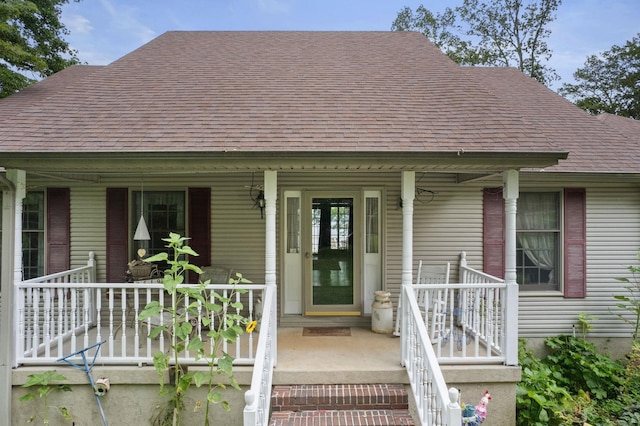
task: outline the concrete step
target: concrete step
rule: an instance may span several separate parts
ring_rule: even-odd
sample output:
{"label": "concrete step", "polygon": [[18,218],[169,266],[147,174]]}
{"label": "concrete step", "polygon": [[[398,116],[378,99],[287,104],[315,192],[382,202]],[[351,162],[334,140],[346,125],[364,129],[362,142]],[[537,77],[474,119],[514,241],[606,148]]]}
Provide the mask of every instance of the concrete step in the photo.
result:
{"label": "concrete step", "polygon": [[343,385],[279,385],[274,387],[272,395],[272,413],[270,425],[275,426],[315,425],[319,426],[344,425],[415,425],[409,412],[408,395],[402,384],[347,384]]}

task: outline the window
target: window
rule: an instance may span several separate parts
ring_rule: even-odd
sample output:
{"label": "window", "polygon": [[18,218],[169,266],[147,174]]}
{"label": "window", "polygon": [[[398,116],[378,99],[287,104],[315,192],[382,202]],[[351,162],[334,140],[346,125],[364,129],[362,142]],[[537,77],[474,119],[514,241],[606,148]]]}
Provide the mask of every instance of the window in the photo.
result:
{"label": "window", "polygon": [[560,261],[561,221],[560,194],[556,192],[524,192],[519,195],[516,219],[516,256],[517,280],[523,290],[560,290]]}
{"label": "window", "polygon": [[23,202],[23,212],[22,217],[23,225],[22,239],[23,261],[23,279],[27,280],[44,275],[45,263],[45,252],[44,248],[45,240],[45,200],[44,192],[38,191],[36,192],[28,192]]}
{"label": "window", "polygon": [[[586,192],[584,188],[565,188],[559,192],[520,193],[516,221],[517,280],[523,290],[543,291],[548,290],[561,290],[565,298],[585,298],[587,293],[586,270]],[[483,192],[483,271],[504,279],[504,246],[505,206],[501,188],[485,188]]]}
{"label": "window", "polygon": [[380,231],[379,204],[379,197],[366,197],[365,228],[365,253],[379,253],[379,235]]}
{"label": "window", "polygon": [[153,255],[158,253],[167,251],[166,244],[162,239],[167,238],[170,232],[186,235],[185,220],[185,191],[144,191],[142,198],[140,190],[133,193],[134,203],[133,216],[130,222],[132,224],[131,235],[133,235],[141,214],[141,202],[145,202],[142,209],[151,239],[150,241],[137,241],[134,248],[134,251],[141,247],[146,249],[148,255]]}

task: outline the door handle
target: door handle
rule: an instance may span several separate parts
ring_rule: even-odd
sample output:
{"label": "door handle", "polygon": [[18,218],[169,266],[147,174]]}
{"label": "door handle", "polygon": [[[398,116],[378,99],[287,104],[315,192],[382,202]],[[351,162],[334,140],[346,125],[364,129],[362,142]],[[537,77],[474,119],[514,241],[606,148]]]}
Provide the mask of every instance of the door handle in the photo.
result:
{"label": "door handle", "polygon": [[308,252],[305,253],[305,258],[309,258],[310,257],[310,253]]}

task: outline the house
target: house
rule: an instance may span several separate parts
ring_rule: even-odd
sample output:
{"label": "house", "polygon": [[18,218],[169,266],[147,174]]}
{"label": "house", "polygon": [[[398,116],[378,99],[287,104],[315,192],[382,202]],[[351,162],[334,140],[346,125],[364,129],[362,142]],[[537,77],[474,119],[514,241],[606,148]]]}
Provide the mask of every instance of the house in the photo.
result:
{"label": "house", "polygon": [[[150,254],[164,249],[161,239],[170,231],[186,235],[200,256],[191,260],[201,266],[225,265],[253,281],[277,288],[277,327],[344,325],[368,326],[374,290],[388,290],[396,303],[402,289],[412,284],[419,259],[430,265],[452,263],[451,283],[463,283],[460,261],[495,278],[502,278],[517,300],[498,321],[508,339],[506,355],[498,359],[509,379],[503,424],[512,424],[517,336],[534,339],[571,331],[581,311],[598,317],[590,334],[595,338],[625,338],[631,332],[612,314],[613,294],[623,290],[614,277],[623,276],[640,248],[640,148],[637,122],[616,117],[594,118],[515,69],[458,67],[419,33],[399,32],[168,32],[107,66],[74,66],[0,102],[0,156],[2,196],[2,322],[17,324],[14,330],[2,326],[2,342],[17,342],[16,332],[24,325],[11,303],[24,280],[84,266],[92,251],[98,285],[123,283],[128,264],[141,246]],[[23,355],[8,345],[0,356],[6,393],[10,393],[10,378]],[[150,230],[150,240],[137,241],[134,236],[141,214]],[[475,378],[477,389],[497,374],[492,370]],[[454,364],[445,375],[459,375]]]}

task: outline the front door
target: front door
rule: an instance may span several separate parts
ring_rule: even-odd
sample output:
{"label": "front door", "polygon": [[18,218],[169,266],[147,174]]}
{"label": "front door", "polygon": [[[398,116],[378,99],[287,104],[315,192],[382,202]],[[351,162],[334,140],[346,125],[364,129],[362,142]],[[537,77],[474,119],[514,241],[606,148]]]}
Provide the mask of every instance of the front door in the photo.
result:
{"label": "front door", "polygon": [[329,193],[314,192],[306,194],[303,221],[304,284],[305,316],[332,316],[361,315],[362,311],[360,270],[359,266],[360,252],[358,241],[360,241],[360,212],[359,193],[347,191],[333,191]]}

